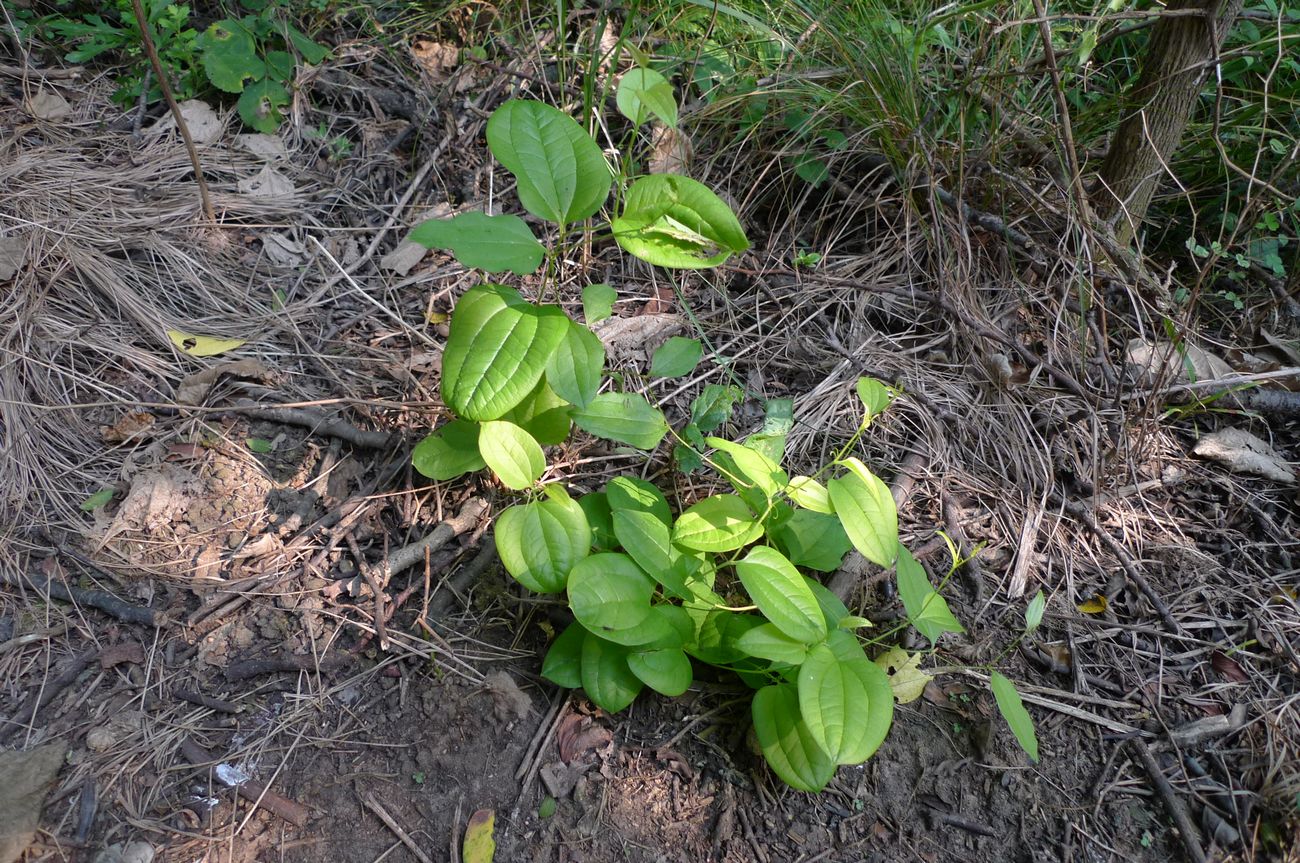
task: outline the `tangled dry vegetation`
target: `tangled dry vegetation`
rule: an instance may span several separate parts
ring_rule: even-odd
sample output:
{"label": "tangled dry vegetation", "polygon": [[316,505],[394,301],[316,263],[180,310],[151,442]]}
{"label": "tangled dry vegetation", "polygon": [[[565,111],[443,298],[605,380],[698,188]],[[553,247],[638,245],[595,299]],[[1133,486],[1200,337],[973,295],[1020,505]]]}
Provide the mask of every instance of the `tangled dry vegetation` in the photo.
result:
{"label": "tangled dry vegetation", "polygon": [[[73,754],[47,809],[38,846],[52,859],[67,840],[124,839],[134,824],[183,852],[205,846],[211,822],[186,807],[174,771],[195,736],[214,741],[233,703],[258,713],[225,748],[268,784],[281,774],[304,777],[366,729],[370,683],[411,659],[479,688],[492,664],[523,657],[524,674],[536,671],[532,639],[476,636],[545,619],[546,612],[477,577],[491,560],[475,551],[487,526],[474,500],[501,492],[475,483],[426,486],[407,467],[408,447],[436,422],[440,316],[475,278],[449,260],[401,248],[401,236],[424,214],[483,201],[490,166],[476,142],[483,118],[460,93],[378,81],[377,58],[344,54],[312,87],[363,118],[366,137],[349,162],[318,160],[319,143],[289,130],[279,139],[236,135],[225,115],[198,149],[223,225],[203,226],[185,151],[165,121],[137,133],[107,121],[104,81],[78,82],[71,115],[51,122],[3,108],[0,225],[23,242],[19,264],[0,301],[0,493],[5,529],[0,627],[4,737],[13,745],[63,739]],[[1124,362],[1131,339],[1162,342],[1160,299],[1094,248],[1086,231],[1026,200],[1005,209],[1025,213],[1014,229],[960,215],[924,189],[902,189],[873,170],[814,194],[791,195],[790,177],[769,171],[761,147],[708,147],[691,171],[735,201],[756,248],[731,267],[671,282],[600,247],[570,271],[569,303],[588,280],[615,284],[620,318],[671,315],[656,331],[695,326],[725,361],[686,381],[655,384],[679,417],[702,385],[732,373],[751,396],[736,423],[758,422],[757,398],[793,397],[792,469],[817,465],[857,428],[851,385],[863,373],[894,383],[905,393],[864,442],[865,459],[891,480],[910,543],[937,575],[947,570],[942,529],[972,558],[945,588],[971,634],[951,648],[952,661],[990,662],[1019,628],[1026,599],[1040,588],[1050,597],[1043,632],[1005,660],[1019,667],[1031,708],[1057,744],[1044,763],[1074,758],[1064,740],[1098,758],[1078,792],[1097,806],[1061,834],[1078,845],[1139,848],[1100,812],[1103,798],[1143,787],[1190,819],[1201,844],[1249,859],[1263,848],[1260,813],[1281,824],[1300,793],[1300,622],[1295,597],[1298,514],[1294,486],[1231,473],[1189,455],[1198,434],[1241,423],[1294,459],[1300,445],[1293,422],[1196,410],[1169,417],[1167,384]],[[644,471],[687,501],[704,492],[696,479],[581,440],[553,460],[553,477],[590,490],[620,471]],[[369,116],[366,89],[431,99],[409,174],[386,145],[401,132],[401,120]],[[461,513],[455,532],[418,557],[409,587],[390,566],[372,591],[358,578]],[[865,568],[847,568],[833,582],[870,615],[890,606],[889,586]],[[299,672],[347,662],[334,676],[302,673],[269,700],[241,676],[254,659]],[[160,612],[158,629],[111,621],[84,601],[90,588]],[[194,357],[167,336],[170,330],[245,343],[217,357]],[[527,76],[480,79],[471,104],[490,109]],[[815,236],[826,256],[816,269],[790,267],[791,253]],[[78,829],[76,799],[98,788],[98,826]],[[476,745],[491,748],[537,728],[533,717]],[[141,649],[126,673],[103,656],[128,642]],[[645,362],[645,330],[620,346],[625,362]],[[1099,306],[1079,317],[1079,284],[1097,285]],[[248,857],[285,839],[266,830],[240,849]],[[50,582],[67,582],[78,603],[46,602]],[[80,504],[103,487],[114,501],[87,513]],[[511,717],[509,684],[499,684],[492,699]],[[115,728],[108,746],[90,745],[88,730]],[[463,600],[440,583],[456,571]],[[221,697],[218,707],[187,697],[203,691]]]}

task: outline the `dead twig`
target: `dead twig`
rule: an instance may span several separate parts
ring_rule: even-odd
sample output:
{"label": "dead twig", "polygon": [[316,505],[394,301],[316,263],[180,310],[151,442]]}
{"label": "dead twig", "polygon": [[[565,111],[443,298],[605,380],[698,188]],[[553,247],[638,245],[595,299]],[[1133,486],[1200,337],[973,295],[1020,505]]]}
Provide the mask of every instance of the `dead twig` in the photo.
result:
{"label": "dead twig", "polygon": [[307,428],[314,433],[340,439],[359,447],[378,449],[386,449],[396,442],[396,436],[385,432],[362,430],[342,420],[312,409],[280,407],[260,404],[249,400],[239,400],[235,406],[240,412],[257,419]]}
{"label": "dead twig", "polygon": [[172,694],[177,698],[183,701],[220,712],[231,714],[237,714],[242,712],[244,708],[240,705],[212,697],[205,694],[185,689],[181,687],[173,687]]}
{"label": "dead twig", "polygon": [[311,673],[332,671],[346,666],[349,660],[344,657],[332,657],[317,659],[310,656],[286,655],[265,659],[248,660],[231,664],[224,671],[225,678],[229,681],[236,681],[273,673],[306,671]]}
{"label": "dead twig", "polygon": [[1135,753],[1143,765],[1175,825],[1184,847],[1193,863],[1205,863],[1207,858],[1200,843],[1199,835],[1182,800],[1177,795],[1145,742],[1133,738],[1129,743],[1130,750]]}
{"label": "dead twig", "polygon": [[297,827],[304,827],[309,817],[309,810],[302,804],[278,794],[244,774],[238,767],[226,762],[214,763],[219,760],[192,739],[186,737],[181,743],[181,754],[192,764],[199,767],[210,767],[211,774],[222,785],[234,789],[239,796],[287,821]]}
{"label": "dead twig", "polygon": [[[106,591],[81,588],[63,584],[45,576],[29,573],[27,577],[33,587],[48,597],[98,609],[124,622],[160,627],[169,622],[163,612],[129,603]],[[0,570],[0,581],[13,587],[20,588],[26,586],[17,574]]]}
{"label": "dead twig", "polygon": [[367,794],[362,801],[366,808],[375,814],[398,838],[416,857],[422,863],[433,863],[432,859],[419,847],[408,834],[378,802],[372,795]]}

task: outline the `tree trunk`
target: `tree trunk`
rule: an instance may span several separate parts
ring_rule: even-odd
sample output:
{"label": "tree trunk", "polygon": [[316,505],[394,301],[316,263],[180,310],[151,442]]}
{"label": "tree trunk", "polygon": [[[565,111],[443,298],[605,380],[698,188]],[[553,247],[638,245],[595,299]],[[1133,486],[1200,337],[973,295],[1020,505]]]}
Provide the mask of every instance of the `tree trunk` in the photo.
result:
{"label": "tree trunk", "polygon": [[1125,245],[1132,241],[1145,214],[1194,108],[1206,74],[1212,70],[1220,46],[1243,5],[1243,0],[1172,0],[1165,9],[1173,14],[1161,18],[1152,30],[1137,84],[1124,101],[1124,114],[1099,172],[1100,186],[1093,204],[1097,216],[1114,224],[1117,238]]}

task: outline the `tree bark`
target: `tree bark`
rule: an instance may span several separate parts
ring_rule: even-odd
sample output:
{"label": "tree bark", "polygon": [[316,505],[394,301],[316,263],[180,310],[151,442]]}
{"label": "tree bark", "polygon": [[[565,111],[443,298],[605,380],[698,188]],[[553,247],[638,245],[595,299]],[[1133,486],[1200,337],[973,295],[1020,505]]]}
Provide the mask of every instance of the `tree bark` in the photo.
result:
{"label": "tree bark", "polygon": [[1244,0],[1173,0],[1153,29],[1136,86],[1124,101],[1124,114],[1099,172],[1100,188],[1093,203],[1095,214],[1114,225],[1117,238],[1125,245],[1132,241],[1145,214],[1194,108],[1205,76],[1213,67],[1225,37],[1243,6]]}

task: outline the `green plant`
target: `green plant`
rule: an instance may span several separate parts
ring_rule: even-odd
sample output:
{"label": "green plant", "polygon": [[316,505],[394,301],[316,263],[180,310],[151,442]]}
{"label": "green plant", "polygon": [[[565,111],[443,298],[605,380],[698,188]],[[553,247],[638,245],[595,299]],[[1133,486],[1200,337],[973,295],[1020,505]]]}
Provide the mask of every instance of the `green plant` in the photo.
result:
{"label": "green plant", "polygon": [[[487,467],[506,487],[528,495],[499,514],[493,531],[505,570],[533,592],[565,595],[576,621],[551,644],[542,673],[558,685],[583,688],[592,701],[611,712],[626,708],[645,686],[672,697],[690,687],[696,662],[736,673],[756,690],[751,707],[755,731],[768,764],[792,787],[813,791],[824,787],[840,764],[862,763],[883,743],[892,721],[894,694],[888,672],[868,657],[857,630],[871,626],[803,570],[833,572],[851,547],[879,566],[893,568],[908,620],[932,642],[961,628],[924,569],[900,541],[895,504],[885,483],[849,452],[896,393],[868,377],[857,382],[865,413],[858,432],[817,476],[789,476],[780,465],[791,420],[789,400],[769,401],[764,427],[741,443],[708,435],[725,423],[742,392],[728,385],[707,385],[691,405],[689,421],[677,432],[638,390],[605,388],[605,351],[597,335],[556,306],[529,303],[513,288],[489,282],[470,289],[455,306],[443,358],[441,394],[457,417],[417,445],[411,460],[420,473],[440,481]],[[492,154],[515,176],[523,208],[556,228],[558,241],[548,250],[519,216],[470,213],[418,225],[409,237],[431,247],[448,248],[464,264],[493,272],[536,273],[549,285],[558,256],[578,224],[600,213],[613,188],[617,204],[607,227],[623,250],[654,265],[683,268],[711,267],[749,246],[732,209],[701,183],[672,174],[631,178],[611,170],[597,144],[575,120],[544,103],[505,102],[490,118],[486,134]],[[733,489],[694,502],[677,513],[655,485],[629,476],[616,477],[602,490],[574,498],[559,482],[537,486],[547,467],[543,447],[566,440],[572,424],[595,436],[651,451],[672,433],[682,468],[709,466]],[[645,68],[623,78],[616,102],[635,130],[652,114],[667,124],[677,121],[670,88],[659,74]],[[703,358],[700,341],[678,337],[655,351],[650,377],[687,376]],[[993,672],[993,693],[1023,745],[1028,716],[1008,680]],[[583,310],[589,322],[609,314],[616,295],[606,284],[583,289]]]}

